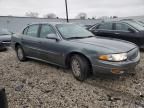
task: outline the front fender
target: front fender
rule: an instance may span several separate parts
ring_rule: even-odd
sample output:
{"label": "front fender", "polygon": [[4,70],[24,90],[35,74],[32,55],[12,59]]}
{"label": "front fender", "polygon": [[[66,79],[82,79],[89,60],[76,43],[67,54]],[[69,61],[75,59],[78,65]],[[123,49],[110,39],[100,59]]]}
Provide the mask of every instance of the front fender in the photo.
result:
{"label": "front fender", "polygon": [[89,60],[90,63],[92,63],[92,56],[95,55],[91,53],[91,54],[85,49],[81,49],[83,50],[72,50],[66,53],[64,57],[65,64],[67,67],[68,63],[69,61],[70,63],[70,60],[71,56],[75,54],[84,56],[85,57]]}

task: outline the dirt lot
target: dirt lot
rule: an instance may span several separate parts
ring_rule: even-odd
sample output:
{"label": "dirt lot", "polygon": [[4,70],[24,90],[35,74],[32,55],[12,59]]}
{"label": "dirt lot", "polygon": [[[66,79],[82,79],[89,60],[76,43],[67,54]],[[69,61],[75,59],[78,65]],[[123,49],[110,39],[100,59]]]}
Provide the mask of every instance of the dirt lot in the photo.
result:
{"label": "dirt lot", "polygon": [[105,77],[103,76],[90,77],[84,82],[80,82],[74,79],[72,75],[70,70],[67,70],[41,62],[30,60],[26,62],[20,62],[16,59],[15,52],[11,49],[7,50],[9,51],[4,52],[0,52],[0,86],[4,86],[6,89],[6,91],[10,108],[136,108],[143,108],[143,101],[141,101],[139,94],[144,95],[144,53],[141,51],[141,60],[140,64],[136,67],[136,75],[132,74],[127,74],[120,77],[112,76]]}

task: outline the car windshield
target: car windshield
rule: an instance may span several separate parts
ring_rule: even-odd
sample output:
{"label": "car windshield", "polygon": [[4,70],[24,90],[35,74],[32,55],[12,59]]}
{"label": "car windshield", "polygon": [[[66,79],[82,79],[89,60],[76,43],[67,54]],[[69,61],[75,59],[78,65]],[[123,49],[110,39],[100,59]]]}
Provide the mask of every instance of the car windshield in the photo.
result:
{"label": "car windshield", "polygon": [[129,24],[139,30],[144,30],[144,26],[143,28],[142,24],[140,24],[134,21],[127,21]]}
{"label": "car windshield", "polygon": [[84,28],[74,24],[57,24],[56,26],[58,30],[64,38],[68,39],[77,38],[85,38],[94,37],[94,35],[90,32]]}
{"label": "car windshield", "polygon": [[4,29],[0,29],[0,36],[4,35],[8,35],[11,34],[7,31],[9,30]]}

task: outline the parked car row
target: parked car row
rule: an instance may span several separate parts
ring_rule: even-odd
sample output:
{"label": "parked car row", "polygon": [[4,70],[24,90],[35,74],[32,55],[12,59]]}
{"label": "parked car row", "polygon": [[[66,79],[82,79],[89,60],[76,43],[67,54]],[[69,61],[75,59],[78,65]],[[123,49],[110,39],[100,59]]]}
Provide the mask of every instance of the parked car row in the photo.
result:
{"label": "parked car row", "polygon": [[[123,29],[116,32],[115,35],[120,35],[121,30],[126,37],[125,33],[130,33],[134,37],[133,33],[140,35],[139,31],[142,29],[139,25],[134,24],[131,26],[126,22],[119,22],[118,25],[111,23],[105,23],[99,24],[91,28],[92,31],[94,28],[98,29],[97,35],[102,35],[99,33],[107,31],[103,36],[108,35],[105,37],[98,37],[93,34],[95,30],[92,33],[84,28],[74,24],[66,23],[40,23],[29,25],[26,27],[20,35],[16,35],[16,34],[12,36],[12,48],[16,51],[17,57],[20,61],[24,61],[28,58],[39,60],[45,62],[56,65],[66,68],[71,68],[73,74],[76,79],[81,81],[85,80],[90,73],[94,75],[98,73],[113,74],[121,74],[125,73],[129,71],[133,71],[135,67],[140,61],[140,54],[138,46],[136,44],[126,41],[117,39],[107,38],[112,35],[114,35],[109,32],[118,27],[118,28]],[[109,26],[112,30],[106,30]],[[141,46],[143,45],[141,40],[139,40]],[[144,38],[139,38],[142,39]]]}
{"label": "parked car row", "polygon": [[95,75],[96,73],[111,74],[122,74],[134,69],[137,64],[139,63],[140,59],[140,55],[139,48],[144,50],[144,27],[142,26],[142,22],[129,19],[125,19],[118,21],[104,22],[98,23],[92,26],[88,25],[80,25],[68,23],[39,23],[28,25],[19,35],[10,33],[6,30],[0,29],[0,50],[4,50],[7,46],[11,45],[16,52],[17,56],[20,61],[24,61],[28,58],[39,60],[45,62],[56,65],[66,68],[71,68],[74,76],[78,80],[82,81],[87,78],[89,74]]}

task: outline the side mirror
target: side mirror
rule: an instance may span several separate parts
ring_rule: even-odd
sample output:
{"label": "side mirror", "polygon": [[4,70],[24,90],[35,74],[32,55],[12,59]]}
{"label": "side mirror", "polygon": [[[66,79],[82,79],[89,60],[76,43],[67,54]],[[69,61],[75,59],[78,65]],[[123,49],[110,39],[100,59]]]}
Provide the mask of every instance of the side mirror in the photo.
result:
{"label": "side mirror", "polygon": [[58,41],[59,39],[57,35],[55,34],[49,34],[45,37],[48,39],[52,39]]}
{"label": "side mirror", "polygon": [[134,32],[136,31],[130,28],[128,28],[128,31],[132,33],[136,33]]}

